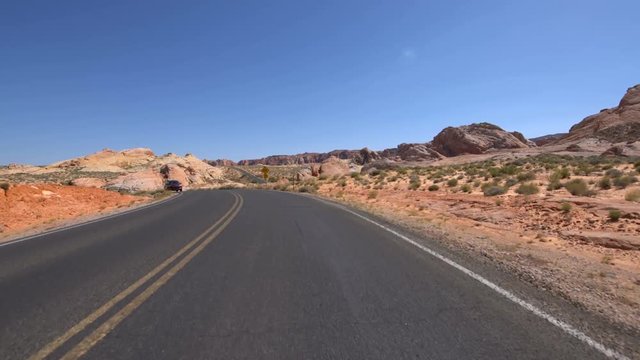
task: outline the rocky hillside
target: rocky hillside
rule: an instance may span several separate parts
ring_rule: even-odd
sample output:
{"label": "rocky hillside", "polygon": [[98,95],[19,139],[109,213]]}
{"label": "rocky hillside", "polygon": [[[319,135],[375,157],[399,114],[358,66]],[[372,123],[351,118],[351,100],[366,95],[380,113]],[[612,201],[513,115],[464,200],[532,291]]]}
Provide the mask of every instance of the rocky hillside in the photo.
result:
{"label": "rocky hillside", "polygon": [[242,160],[238,162],[238,165],[248,166],[255,165],[296,165],[305,164],[320,163],[332,157],[345,160],[353,160],[360,163],[362,160],[359,150],[334,150],[326,153],[319,153],[309,152],[292,155],[274,155],[258,159]]}
{"label": "rocky hillside", "polygon": [[584,139],[593,138],[614,143],[633,141],[638,141],[640,138],[640,84],[629,88],[617,107],[602,110],[597,114],[589,116],[577,124],[571,127],[568,135],[560,139],[557,143],[562,144],[573,142]]}
{"label": "rocky hillside", "polygon": [[162,189],[166,180],[171,179],[179,180],[186,187],[211,187],[229,185],[229,181],[225,179],[224,170],[210,165],[190,154],[180,156],[170,153],[160,156],[155,155],[150,149],[142,148],[120,151],[107,149],[85,156],[63,161],[40,167],[24,165],[12,165],[0,170],[0,178],[4,178],[13,182],[48,182],[70,184],[79,186],[104,188],[117,190],[134,191],[154,191]]}

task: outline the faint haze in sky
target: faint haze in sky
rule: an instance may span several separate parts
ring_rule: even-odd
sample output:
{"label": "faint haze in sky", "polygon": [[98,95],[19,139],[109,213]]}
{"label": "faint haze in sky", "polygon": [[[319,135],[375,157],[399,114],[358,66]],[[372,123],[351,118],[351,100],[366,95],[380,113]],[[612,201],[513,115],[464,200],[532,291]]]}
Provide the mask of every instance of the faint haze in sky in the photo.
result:
{"label": "faint haze in sky", "polygon": [[108,148],[150,147],[157,152],[195,153],[198,157],[239,159],[278,154],[365,147],[380,149],[406,142],[427,142],[445,126],[487,121],[530,137],[565,131],[586,116],[616,105],[627,88],[640,82],[639,1],[198,1],[24,1],[0,2],[0,163],[19,162],[43,164]]}

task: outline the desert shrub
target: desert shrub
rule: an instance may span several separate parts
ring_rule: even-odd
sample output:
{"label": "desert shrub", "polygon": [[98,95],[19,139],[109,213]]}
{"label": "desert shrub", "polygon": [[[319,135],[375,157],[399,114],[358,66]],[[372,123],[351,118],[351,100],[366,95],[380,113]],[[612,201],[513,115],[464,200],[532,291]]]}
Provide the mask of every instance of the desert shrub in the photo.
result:
{"label": "desert shrub", "polygon": [[492,185],[485,187],[483,190],[484,195],[487,196],[494,196],[503,194],[507,191],[504,187],[496,185]]}
{"label": "desert shrub", "polygon": [[378,194],[379,193],[375,190],[371,190],[373,191],[369,191],[367,198],[369,199],[373,199],[377,198]]}
{"label": "desert shrub", "polygon": [[535,179],[535,173],[531,172],[524,172],[526,173],[521,173],[517,175],[517,180],[520,182],[531,181]]}
{"label": "desert shrub", "polygon": [[503,199],[498,198],[495,200],[495,204],[496,206],[500,206],[504,203]]}
{"label": "desert shrub", "polygon": [[577,166],[573,171],[575,175],[589,176],[590,175],[595,171],[595,169],[592,165],[585,163],[581,163],[577,165]]}
{"label": "desert shrub", "polygon": [[409,190],[417,190],[421,185],[421,181],[419,176],[414,174],[410,176]]}
{"label": "desert shrub", "polygon": [[0,188],[4,190],[4,191],[8,191],[10,187],[10,184],[5,182],[1,183],[0,184]]}
{"label": "desert shrub", "polygon": [[482,182],[481,184],[481,181],[477,180],[475,182],[474,180],[473,187],[475,187],[476,188],[481,186]]}
{"label": "desert shrub", "polygon": [[513,186],[518,183],[518,182],[519,181],[514,178],[510,178],[505,181],[505,187],[509,188]]}
{"label": "desert shrub", "polygon": [[317,190],[317,188],[311,185],[304,185],[306,186],[301,186],[298,191],[301,193],[315,193]]}
{"label": "desert shrub", "polygon": [[554,180],[550,181],[546,189],[550,191],[557,190],[563,187],[562,183],[558,180]]}
{"label": "desert shrub", "polygon": [[434,184],[428,187],[428,191],[435,191],[439,190],[440,187],[438,185]]}
{"label": "desert shrub", "polygon": [[635,189],[628,191],[625,195],[625,200],[630,201],[636,202],[640,202],[640,189]]}
{"label": "desert shrub", "polygon": [[452,187],[454,187],[458,185],[458,180],[454,178],[447,180],[447,186]]}
{"label": "desert shrub", "polygon": [[360,173],[354,172],[350,174],[351,178],[352,178],[357,180],[361,178],[361,177]]}
{"label": "desert shrub", "polygon": [[466,184],[465,184],[460,187],[460,189],[461,191],[467,193],[471,192],[471,188],[470,185]]}
{"label": "desert shrub", "polygon": [[323,180],[327,180],[328,178],[328,176],[323,174],[321,175],[319,175],[318,179],[322,181]]}
{"label": "desert shrub", "polygon": [[619,170],[614,168],[611,168],[605,172],[605,175],[612,178],[617,178],[622,176],[623,175],[622,171]]}
{"label": "desert shrub", "polygon": [[552,181],[567,179],[570,177],[570,173],[568,168],[564,167],[566,168],[561,168],[557,170],[553,173],[551,174],[550,179]]}
{"label": "desert shrub", "polygon": [[598,183],[598,187],[604,190],[607,190],[611,188],[611,181],[609,177],[607,176],[605,176],[599,180]]}
{"label": "desert shrub", "polygon": [[614,178],[613,183],[617,188],[622,189],[626,188],[629,185],[637,182],[637,178],[634,176],[629,175],[625,175],[620,177]]}
{"label": "desert shrub", "polygon": [[372,169],[369,173],[370,176],[374,177],[379,175],[383,172],[381,170],[377,169],[373,168],[375,169]]}
{"label": "desert shrub", "polygon": [[339,186],[344,187],[348,186],[347,185],[347,180],[344,178],[342,178],[337,182]]}
{"label": "desert shrub", "polygon": [[564,184],[565,189],[570,193],[575,196],[592,196],[593,192],[588,189],[588,185],[584,180],[580,179],[574,179]]}
{"label": "desert shrub", "polygon": [[406,168],[398,168],[397,171],[397,173],[402,175],[406,175],[408,171]]}
{"label": "desert shrub", "polygon": [[619,210],[615,209],[610,209],[608,218],[609,216],[610,221],[615,222],[616,222],[620,219],[621,215],[621,213]]}
{"label": "desert shrub", "polygon": [[526,184],[522,184],[515,190],[517,194],[526,195],[531,195],[539,193],[539,189],[538,186],[532,183],[528,183]]}
{"label": "desert shrub", "polygon": [[572,206],[570,203],[566,202],[562,202],[560,206],[560,210],[565,213],[571,212]]}

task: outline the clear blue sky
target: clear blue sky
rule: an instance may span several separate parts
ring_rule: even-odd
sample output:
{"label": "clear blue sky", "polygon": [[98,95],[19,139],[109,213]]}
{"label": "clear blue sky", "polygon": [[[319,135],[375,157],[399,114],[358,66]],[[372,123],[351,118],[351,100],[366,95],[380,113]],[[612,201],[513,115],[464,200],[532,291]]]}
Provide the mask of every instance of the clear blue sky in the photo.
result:
{"label": "clear blue sky", "polygon": [[94,152],[103,148],[151,147],[157,153],[192,153],[204,158],[254,158],[266,155],[365,147],[380,149],[406,142],[427,142],[445,126],[488,121],[530,137],[564,131],[584,117],[606,107],[615,106],[627,88],[640,82],[640,1],[577,1],[398,1],[302,1],[129,1],[36,1],[22,0],[0,2],[0,163],[16,162],[41,164]]}

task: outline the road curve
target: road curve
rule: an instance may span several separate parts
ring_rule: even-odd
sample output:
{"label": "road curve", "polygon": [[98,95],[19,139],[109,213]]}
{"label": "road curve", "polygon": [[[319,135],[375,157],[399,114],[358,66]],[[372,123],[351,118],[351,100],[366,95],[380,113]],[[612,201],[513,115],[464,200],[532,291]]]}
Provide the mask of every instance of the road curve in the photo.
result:
{"label": "road curve", "polygon": [[600,359],[602,354],[473,279],[359,217],[310,198],[279,192],[239,190],[235,191],[191,191],[167,203],[0,248],[0,358],[179,359]]}

